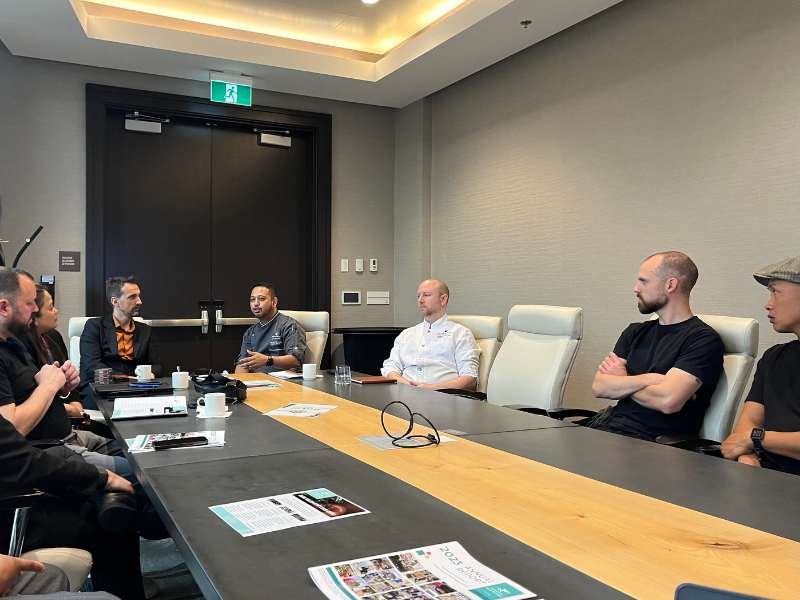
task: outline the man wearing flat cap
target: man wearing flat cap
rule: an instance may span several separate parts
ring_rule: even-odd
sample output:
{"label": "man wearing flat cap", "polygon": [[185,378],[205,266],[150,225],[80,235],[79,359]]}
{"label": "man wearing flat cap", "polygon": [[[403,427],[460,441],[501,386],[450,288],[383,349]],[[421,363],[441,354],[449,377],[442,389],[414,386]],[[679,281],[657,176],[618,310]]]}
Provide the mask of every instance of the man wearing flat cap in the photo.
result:
{"label": "man wearing flat cap", "polygon": [[776,332],[794,334],[799,339],[776,345],[766,351],[758,363],[753,383],[733,432],[722,444],[722,452],[725,457],[745,464],[770,468],[800,475],[800,255],[763,268],[754,274],[754,279],[769,289],[769,299],[765,306],[768,318]]}

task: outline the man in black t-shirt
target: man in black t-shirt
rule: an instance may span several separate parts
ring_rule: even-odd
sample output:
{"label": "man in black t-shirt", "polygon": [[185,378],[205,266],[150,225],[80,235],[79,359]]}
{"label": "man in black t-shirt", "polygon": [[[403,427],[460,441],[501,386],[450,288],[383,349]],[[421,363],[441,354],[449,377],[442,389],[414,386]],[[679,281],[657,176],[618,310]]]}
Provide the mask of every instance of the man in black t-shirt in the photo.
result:
{"label": "man in black t-shirt", "polygon": [[80,379],[77,371],[69,360],[62,364],[45,365],[39,369],[18,337],[27,334],[31,315],[38,310],[35,300],[36,290],[34,281],[27,273],[0,269],[0,415],[14,425],[19,433],[31,440],[62,440],[74,451],[82,455],[86,461],[124,476],[132,476],[132,470],[113,441],[88,431],[73,431],[63,403],[57,397],[67,395],[78,386]]}
{"label": "man in black t-shirt", "polygon": [[754,466],[761,466],[800,475],[800,257],[794,257],[763,268],[754,274],[755,279],[769,289],[770,296],[765,308],[775,332],[795,334],[798,340],[776,345],[767,350],[759,361],[753,383],[733,431],[722,445],[722,453],[727,458]]}
{"label": "man in black t-shirt", "polygon": [[649,440],[665,435],[693,436],[698,433],[722,369],[723,345],[719,335],[709,326],[692,314],[688,297],[699,275],[694,263],[685,253],[670,251],[652,255],[642,262],[634,289],[641,314],[657,313],[658,319],[629,325],[623,332],[615,346],[598,367],[592,386],[593,396],[618,400],[617,404],[602,411],[584,423],[590,427]]}

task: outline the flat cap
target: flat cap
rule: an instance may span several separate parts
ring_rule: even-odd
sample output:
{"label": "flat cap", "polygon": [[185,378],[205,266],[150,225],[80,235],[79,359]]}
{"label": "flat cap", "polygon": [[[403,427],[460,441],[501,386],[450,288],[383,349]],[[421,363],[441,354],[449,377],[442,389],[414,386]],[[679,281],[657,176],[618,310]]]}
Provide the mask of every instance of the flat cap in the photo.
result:
{"label": "flat cap", "polygon": [[784,280],[796,284],[800,284],[800,256],[788,258],[778,262],[764,267],[755,272],[753,276],[759,284],[767,286],[771,280]]}

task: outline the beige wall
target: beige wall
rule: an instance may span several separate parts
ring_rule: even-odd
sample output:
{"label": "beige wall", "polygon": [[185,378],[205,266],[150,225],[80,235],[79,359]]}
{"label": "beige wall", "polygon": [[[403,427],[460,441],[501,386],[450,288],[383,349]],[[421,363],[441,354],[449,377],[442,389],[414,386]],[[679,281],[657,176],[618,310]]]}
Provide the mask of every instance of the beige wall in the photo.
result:
{"label": "beige wall", "polygon": [[[207,83],[14,57],[0,43],[0,74],[5,92],[0,95],[0,187],[4,205],[0,236],[11,241],[5,247],[9,264],[25,238],[38,223],[46,228],[27,253],[21,265],[36,275],[55,272],[64,333],[68,317],[84,314],[84,273],[57,273],[57,250],[80,250],[85,268],[85,86],[87,82],[203,97],[207,96]],[[333,115],[333,156],[332,241],[332,326],[347,326],[392,323],[393,306],[341,307],[339,289],[359,286],[365,288],[368,275],[369,289],[392,290],[393,261],[394,110],[255,90],[255,104],[328,113]],[[357,278],[355,273],[339,274],[338,257],[379,257],[380,271]]]}
{"label": "beige wall", "polygon": [[431,233],[432,274],[447,280],[453,292],[451,312],[505,315],[512,304],[533,303],[582,306],[585,310],[585,340],[567,391],[570,405],[594,405],[588,390],[597,362],[609,351],[626,323],[640,319],[631,290],[639,260],[655,250],[675,248],[687,251],[700,266],[701,277],[693,297],[696,312],[758,317],[761,329],[761,350],[788,337],[774,334],[763,316],[764,290],[751,279],[753,269],[800,251],[800,3],[794,1],[706,0],[631,0],[432,96]]}
{"label": "beige wall", "polygon": [[430,161],[431,143],[431,108],[430,99],[426,98],[397,111],[395,119],[395,174],[394,197],[394,259],[395,269],[394,288],[396,292],[394,303],[395,324],[409,325],[421,320],[414,298],[420,281],[430,276],[431,244],[431,196]]}

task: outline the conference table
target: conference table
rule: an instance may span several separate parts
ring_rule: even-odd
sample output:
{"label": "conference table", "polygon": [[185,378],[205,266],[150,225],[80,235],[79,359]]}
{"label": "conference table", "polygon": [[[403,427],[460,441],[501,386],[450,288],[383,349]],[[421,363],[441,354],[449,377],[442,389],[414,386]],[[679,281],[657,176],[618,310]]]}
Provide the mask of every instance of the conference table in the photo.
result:
{"label": "conference table", "polygon": [[[225,429],[226,446],[128,455],[136,473],[206,598],[323,598],[307,573],[308,567],[458,540],[474,558],[545,598],[672,598],[678,584],[687,581],[769,597],[790,598],[800,595],[800,523],[793,511],[800,501],[800,488],[796,477],[586,428],[461,397],[399,385],[337,385],[327,373],[320,379],[279,381],[280,389],[249,388],[247,403],[233,406],[230,418],[200,419],[191,408],[189,417],[109,421],[114,434],[123,440],[140,434]],[[371,511],[365,515],[244,538],[208,509],[213,505],[325,487]],[[379,410],[395,399],[424,415],[454,441],[426,448],[378,450],[358,438],[382,433]],[[337,408],[316,418],[268,417],[263,412],[297,402],[333,405]],[[390,430],[404,430],[403,408],[396,404],[386,411]],[[113,402],[100,399],[99,406],[109,416]]]}

